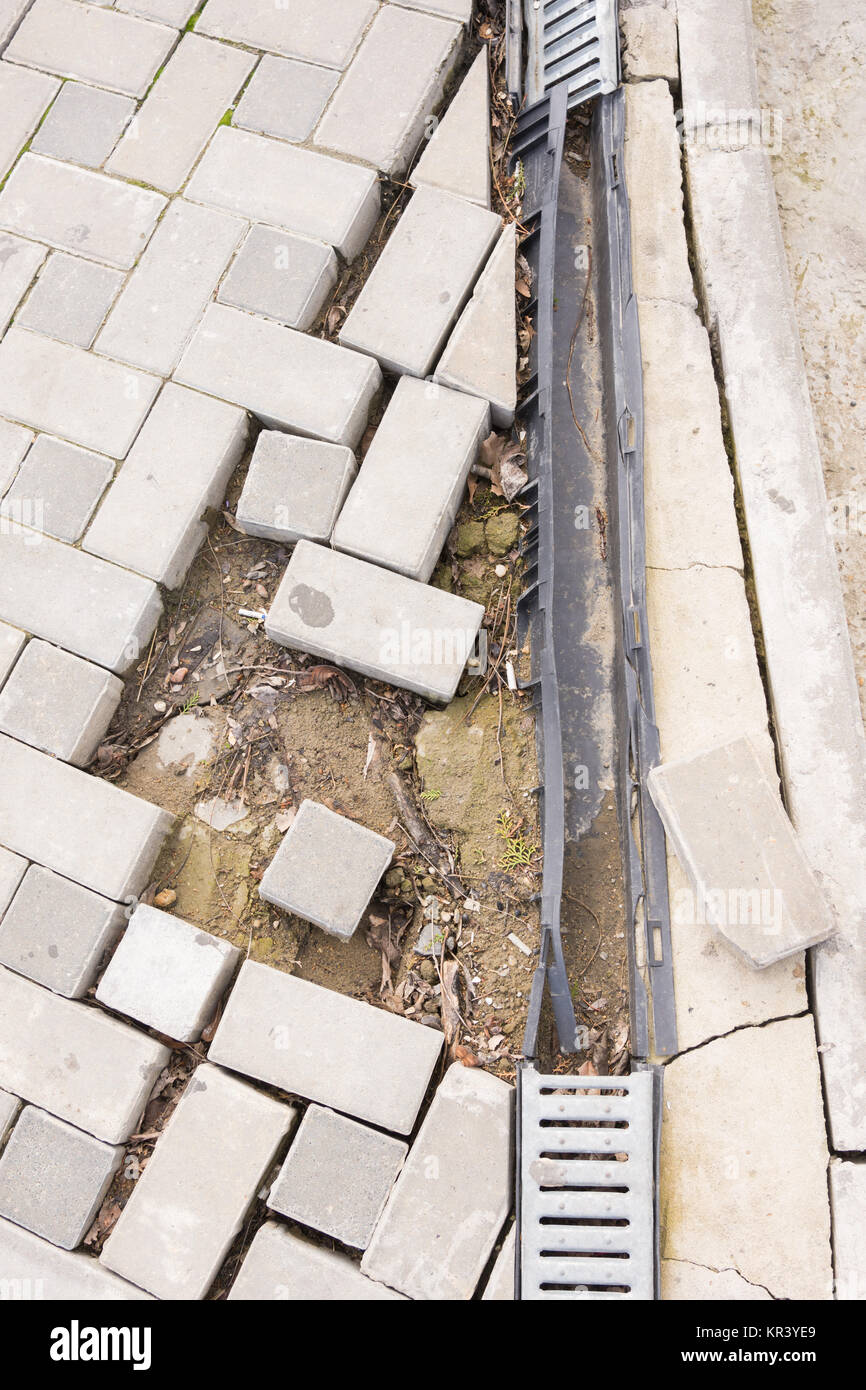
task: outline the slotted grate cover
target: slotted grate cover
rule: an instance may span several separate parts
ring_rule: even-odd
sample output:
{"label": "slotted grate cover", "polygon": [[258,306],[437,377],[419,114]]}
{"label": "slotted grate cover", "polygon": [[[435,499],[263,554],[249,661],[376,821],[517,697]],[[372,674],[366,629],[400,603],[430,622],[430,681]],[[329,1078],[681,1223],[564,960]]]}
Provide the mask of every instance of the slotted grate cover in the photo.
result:
{"label": "slotted grate cover", "polygon": [[617,0],[525,0],[524,8],[528,38],[526,78],[527,105],[533,105],[548,90],[562,81],[567,81],[569,106],[574,107],[600,94],[616,90],[620,78]]}
{"label": "slotted grate cover", "polygon": [[650,1071],[619,1077],[542,1076],[526,1066],[520,1072],[520,1170],[521,1300],[582,1299],[652,1300],[654,1296],[654,1076]]}

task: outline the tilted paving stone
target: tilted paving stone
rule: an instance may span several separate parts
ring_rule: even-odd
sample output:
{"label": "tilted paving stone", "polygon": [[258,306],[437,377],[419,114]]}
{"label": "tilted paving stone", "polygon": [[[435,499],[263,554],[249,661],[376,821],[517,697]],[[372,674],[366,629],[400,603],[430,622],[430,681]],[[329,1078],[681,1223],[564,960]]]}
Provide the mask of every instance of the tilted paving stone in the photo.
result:
{"label": "tilted paving stone", "polygon": [[511,1168],[513,1089],[487,1072],[466,1069],[458,1063],[451,1066],[438,1089],[363,1260],[362,1271],[413,1298],[431,1300],[471,1300],[507,1216],[512,1199]]}
{"label": "tilted paving stone", "polygon": [[280,1145],[295,1123],[296,1111],[206,1063],[195,1071],[145,1170],[102,1251],[101,1264],[162,1298],[196,1300],[205,1297]]}
{"label": "tilted paving stone", "polygon": [[[0,497],[4,494],[17,474],[20,465],[35,437],[34,432],[5,420],[0,420]],[[0,660],[0,671],[2,671],[2,660]]]}
{"label": "tilted paving stone", "polygon": [[248,408],[269,428],[290,430],[354,449],[362,438],[373,402],[381,391],[382,379],[378,365],[369,358],[224,305],[211,304],[174,374],[176,381]]}
{"label": "tilted paving stone", "polygon": [[165,376],[171,375],[248,225],[239,219],[177,198],[166,213],[97,340],[96,351]]}
{"label": "tilted paving stone", "polygon": [[107,951],[117,939],[127,920],[126,908],[40,866],[30,865],[11,904],[0,922],[0,963],[67,998],[82,998],[93,983]]}
{"label": "tilted paving stone", "polygon": [[209,1060],[399,1134],[411,1133],[444,1040],[438,1032],[351,998],[249,960],[242,967],[209,1051]]}
{"label": "tilted paving stone", "polygon": [[141,892],[174,819],[169,813],[109,783],[63,763],[0,734],[0,844],[116,901],[125,901]]}
{"label": "tilted paving stone", "polygon": [[21,1108],[21,1103],[18,1098],[4,1091],[0,1091],[0,1152],[5,1140]]}
{"label": "tilted paving stone", "polygon": [[36,129],[43,114],[60,88],[60,84],[56,79],[0,61],[0,179],[4,178],[30,137]]}
{"label": "tilted paving stone", "polygon": [[0,919],[2,919],[14,897],[28,867],[28,861],[4,848],[0,847]]}
{"label": "tilted paving stone", "polygon": [[515,1301],[515,1267],[516,1223],[511,1228],[503,1244],[482,1296],[482,1301]]}
{"label": "tilted paving stone", "polygon": [[[342,939],[349,939],[358,927],[377,887],[391,862],[395,847],[392,841],[312,800],[305,800],[261,880],[259,891],[262,898]],[[333,865],[340,865],[339,875],[332,872]]]}
{"label": "tilted paving stone", "polygon": [[490,414],[486,401],[409,377],[402,377],[379,425],[337,521],[332,541],[335,548],[426,583],[432,574],[461,504],[471,467],[476,461],[480,445],[490,432]]}
{"label": "tilted paving stone", "polygon": [[63,1251],[20,1227],[0,1218],[0,1288],[9,1291],[7,1297],[32,1301],[152,1301],[151,1296],[103,1269],[96,1260],[83,1254]]}
{"label": "tilted paving stone", "polygon": [[430,137],[409,180],[413,187],[431,186],[467,199],[486,208],[490,208],[490,126],[488,56],[486,48],[482,48],[445,113]]}
{"label": "tilted paving stone", "polygon": [[123,1143],[135,1132],[156,1079],[171,1055],[169,1050],[139,1030],[130,1027],[85,1004],[63,998],[0,967],[0,1086],[110,1144]]}
{"label": "tilted paving stone", "polygon": [[160,1033],[183,1042],[195,1042],[212,1017],[240,959],[240,951],[231,944],[169,914],[148,906],[138,905],[96,991],[96,999],[109,1008],[126,1015]]}
{"label": "tilted paving stone", "polygon": [[295,60],[264,55],[234,112],[233,124],[251,131],[292,141],[304,141],[310,135],[339,79],[339,72]]}
{"label": "tilted paving stone", "polygon": [[255,65],[255,55],[190,33],[184,36],[107,165],[107,171],[131,180],[142,181],[171,193],[179,189]]}
{"label": "tilted paving stone", "polygon": [[100,264],[55,251],[48,259],[16,320],[18,325],[82,348],[90,347],[123,283],[123,273]]}
{"label": "tilted paving stone", "polygon": [[143,656],[163,608],[154,582],[17,525],[6,531],[0,529],[0,618],[121,675]]}
{"label": "tilted paving stone", "polygon": [[33,0],[0,0],[0,54],[4,50]]}
{"label": "tilted paving stone", "polygon": [[302,330],[309,329],[336,284],[338,273],[337,259],[332,248],[323,243],[260,225],[254,225],[219,289],[218,298],[222,303],[271,318],[287,326]]}
{"label": "tilted paving stone", "polygon": [[15,236],[0,233],[0,257],[2,261],[2,274],[0,278],[0,335],[5,331],[21,301],[32,283],[47,254],[45,248]]}
{"label": "tilted paving stone", "polygon": [[490,402],[493,424],[497,429],[509,429],[513,423],[517,399],[517,327],[515,293],[515,261],[517,248],[514,224],[510,224],[503,232],[480,278],[473,294],[451,335],[434,374],[434,379],[456,389],[483,397]]}
{"label": "tilted paving stone", "polygon": [[64,541],[74,543],[80,538],[114,472],[114,461],[45,435],[40,435],[30,449],[0,507],[0,513],[16,521]]}
{"label": "tilted paving stone", "polygon": [[331,244],[349,262],[361,251],[379,216],[380,194],[375,172],[318,152],[314,152],[233,127],[220,127],[185,190],[188,198]]}
{"label": "tilted paving stone", "polygon": [[324,9],[319,0],[295,0],[290,9],[274,4],[274,0],[245,0],[239,5],[236,0],[210,0],[197,24],[196,31],[332,68],[344,68],[350,60],[366,27],[376,12],[376,0],[331,0]]}
{"label": "tilted paving stone", "polygon": [[866,1227],[866,1167],[862,1163],[834,1157],[830,1159],[829,1172],[831,1209],[833,1220],[833,1237],[836,1299],[847,1301],[862,1301],[866,1296],[866,1251],[863,1240],[863,1232]]}
{"label": "tilted paving stone", "polygon": [[104,669],[36,638],[29,643],[0,693],[0,731],[78,767],[84,767],[91,761],[119,705],[123,692],[123,681]]}
{"label": "tilted paving stone", "polygon": [[312,654],[418,693],[433,702],[446,703],[453,699],[466,664],[472,654],[484,614],[483,606],[308,541],[298,542],[266,620],[266,633],[272,641]]}
{"label": "tilted paving stone", "polygon": [[263,431],[259,436],[237,508],[236,522],[245,533],[288,543],[304,538],[325,543],[329,541],[342,504],[357,473],[355,457],[351,449],[274,431]]}
{"label": "tilted paving stone", "polygon": [[340,331],[340,342],[375,356],[386,370],[424,377],[430,373],[500,231],[500,217],[466,201],[432,188],[416,190]]}
{"label": "tilted paving stone", "polygon": [[12,670],[28,638],[25,633],[5,623],[0,622],[0,689]]}
{"label": "tilted paving stone", "polygon": [[348,1256],[321,1247],[292,1233],[287,1227],[270,1220],[256,1234],[228,1297],[230,1301],[361,1301],[402,1300],[402,1295],[363,1276],[358,1267]]}
{"label": "tilted paving stone", "polygon": [[637,295],[643,299],[664,299],[695,307],[696,300],[683,229],[684,216],[681,147],[671,90],[665,81],[626,84],[625,168],[631,206],[631,234],[634,284]]}
{"label": "tilted paving stone", "polygon": [[81,1244],[90,1227],[123,1156],[124,1146],[109,1145],[34,1106],[26,1106],[22,1112],[0,1159],[0,1216],[11,1220],[63,1249],[73,1250]]}
{"label": "tilted paving stone", "polygon": [[315,144],[373,165],[394,179],[405,173],[424,134],[426,120],[443,95],[445,83],[459,56],[462,31],[459,25],[390,5],[381,8],[334,96],[315,134]]}
{"label": "tilted paving stone", "polygon": [[6,51],[9,60],[63,76],[75,78],[134,97],[143,96],[178,38],[173,30],[77,0],[35,0]]}
{"label": "tilted paving stone", "polygon": [[114,148],[136,109],[136,102],[131,98],[68,80],[63,85],[48,114],[36,133],[30,147],[33,152],[95,168],[102,166]]}

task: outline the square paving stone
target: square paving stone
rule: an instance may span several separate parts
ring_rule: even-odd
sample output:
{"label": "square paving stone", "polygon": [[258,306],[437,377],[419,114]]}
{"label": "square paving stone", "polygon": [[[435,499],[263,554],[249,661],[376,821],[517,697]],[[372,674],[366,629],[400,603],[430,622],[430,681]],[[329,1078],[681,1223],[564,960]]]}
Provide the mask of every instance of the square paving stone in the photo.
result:
{"label": "square paving stone", "polygon": [[290,543],[302,538],[324,542],[330,539],[343,502],[356,475],[355,457],[350,449],[273,431],[264,431],[259,437],[237,509],[237,522],[247,534]]}
{"label": "square paving stone", "polygon": [[265,316],[293,328],[305,330],[311,326],[337,281],[338,272],[336,256],[331,246],[257,224],[250,232],[220,288],[218,298],[221,302]]}
{"label": "square paving stone", "polygon": [[268,1205],[282,1215],[330,1236],[353,1248],[366,1249],[409,1148],[405,1143],[330,1110],[312,1104],[307,1111],[268,1199]]}
{"label": "square paving stone", "polygon": [[48,114],[31,143],[31,148],[38,153],[93,168],[99,168],[110,155],[136,108],[136,102],[128,97],[68,80],[62,87]]}
{"label": "square paving stone", "polygon": [[234,946],[166,913],[142,904],[134,911],[126,931],[96,991],[97,1001],[181,1042],[192,1042],[199,1038],[229,982],[241,953]]}
{"label": "square paving stone", "polygon": [[338,72],[308,63],[266,55],[255,72],[239,103],[233,119],[233,124],[255,132],[297,142],[304,141],[309,136],[338,81]]}
{"label": "square paving stone", "polygon": [[116,711],[123,693],[123,681],[102,668],[35,638],[28,644],[0,694],[0,730],[23,742],[79,767],[90,762]]}
{"label": "square paving stone", "polygon": [[34,443],[4,499],[0,510],[15,520],[72,544],[80,538],[95,510],[99,499],[113,476],[112,460],[42,434]]}
{"label": "square paving stone", "polygon": [[106,951],[118,936],[126,920],[126,908],[38,865],[31,865],[0,925],[0,963],[68,998],[81,998],[93,982]]}
{"label": "square paving stone", "polygon": [[123,1155],[123,1147],[106,1144],[32,1105],[23,1110],[0,1159],[0,1214],[64,1249],[75,1250],[87,1233]]}
{"label": "square paving stone", "polygon": [[55,252],[49,259],[16,319],[20,326],[83,348],[90,347],[124,281],[123,273],[87,260]]}
{"label": "square paving stone", "polygon": [[261,881],[260,894],[262,898],[317,925],[330,934],[346,939],[351,937],[359,924],[382,877],[391,861],[395,847],[393,842],[313,801],[303,802],[294,821]]}

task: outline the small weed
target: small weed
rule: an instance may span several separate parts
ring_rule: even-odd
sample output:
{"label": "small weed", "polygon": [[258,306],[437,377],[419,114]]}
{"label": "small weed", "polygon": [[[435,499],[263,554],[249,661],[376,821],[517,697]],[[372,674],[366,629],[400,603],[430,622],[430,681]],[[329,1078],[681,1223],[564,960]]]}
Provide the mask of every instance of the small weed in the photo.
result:
{"label": "small weed", "polygon": [[533,866],[534,861],[539,852],[539,847],[528,841],[522,833],[519,824],[515,825],[509,812],[503,810],[497,819],[496,834],[505,841],[505,847],[501,862],[502,869],[508,870]]}
{"label": "small weed", "polygon": [[186,714],[195,709],[199,702],[200,692],[196,691],[187,699],[180,712],[182,714]]}
{"label": "small weed", "polygon": [[428,803],[436,801],[441,798],[442,792],[437,789],[430,789],[421,792],[421,800]]}

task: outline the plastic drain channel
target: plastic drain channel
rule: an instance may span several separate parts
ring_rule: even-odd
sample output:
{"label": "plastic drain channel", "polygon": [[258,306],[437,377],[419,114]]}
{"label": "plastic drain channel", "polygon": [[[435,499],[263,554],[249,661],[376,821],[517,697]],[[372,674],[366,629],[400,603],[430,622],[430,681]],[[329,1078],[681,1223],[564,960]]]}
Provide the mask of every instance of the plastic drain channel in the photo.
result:
{"label": "plastic drain channel", "polygon": [[525,81],[527,104],[532,105],[554,86],[563,81],[567,84],[569,108],[616,89],[620,80],[618,17],[616,0],[524,0],[524,11],[528,38]]}

